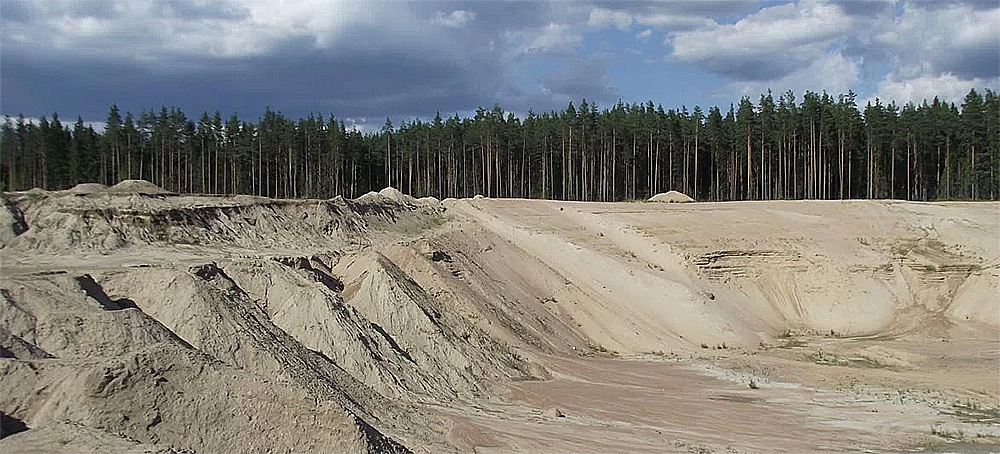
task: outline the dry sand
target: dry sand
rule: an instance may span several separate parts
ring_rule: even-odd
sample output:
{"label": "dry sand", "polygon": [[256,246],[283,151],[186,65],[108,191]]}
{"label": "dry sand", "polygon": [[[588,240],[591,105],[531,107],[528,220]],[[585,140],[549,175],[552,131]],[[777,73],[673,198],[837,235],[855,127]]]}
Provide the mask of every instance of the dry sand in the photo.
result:
{"label": "dry sand", "polygon": [[694,199],[687,195],[679,192],[673,190],[663,193],[659,193],[649,198],[650,202],[679,203],[683,203],[694,202]]}
{"label": "dry sand", "polygon": [[28,429],[0,439],[2,452],[142,452],[173,449],[218,452],[639,452],[886,451],[931,449],[994,452],[1000,439],[1000,203],[908,203],[891,201],[690,203],[680,204],[586,203],[477,198],[458,200],[415,199],[391,188],[353,200],[282,200],[170,195],[144,182],[125,182],[112,188],[85,186],[61,193],[4,193],[0,235],[0,405],[7,427]]}

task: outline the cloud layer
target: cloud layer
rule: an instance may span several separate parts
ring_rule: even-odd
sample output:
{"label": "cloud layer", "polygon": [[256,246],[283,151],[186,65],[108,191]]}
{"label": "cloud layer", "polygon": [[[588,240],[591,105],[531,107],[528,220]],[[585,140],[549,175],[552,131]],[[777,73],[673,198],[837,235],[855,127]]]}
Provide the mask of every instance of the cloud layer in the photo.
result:
{"label": "cloud layer", "polygon": [[203,109],[237,112],[252,118],[269,106],[295,116],[315,111],[354,119],[433,116],[434,112],[466,112],[498,102],[513,111],[561,109],[570,101],[585,98],[607,105],[620,99],[642,101],[659,92],[665,78],[679,89],[675,98],[653,99],[671,107],[692,101],[690,93],[712,93],[694,101],[705,105],[771,90],[857,91],[863,99],[876,97],[904,102],[937,95],[956,102],[972,87],[997,87],[1000,75],[1000,5],[991,0],[874,2],[804,0],[760,6],[757,1],[586,2],[398,2],[235,0],[4,0],[0,2],[0,83],[3,113],[83,115],[87,120],[99,120],[112,102],[135,109],[177,104],[193,115]]}

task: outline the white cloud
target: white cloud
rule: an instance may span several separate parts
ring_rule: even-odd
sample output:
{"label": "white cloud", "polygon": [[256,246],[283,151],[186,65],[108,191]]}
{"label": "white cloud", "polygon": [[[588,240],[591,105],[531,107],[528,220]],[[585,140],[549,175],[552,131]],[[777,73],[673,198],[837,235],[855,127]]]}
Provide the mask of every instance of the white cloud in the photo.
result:
{"label": "white cloud", "polygon": [[715,21],[708,17],[692,15],[682,15],[660,12],[653,12],[646,14],[638,14],[633,18],[637,24],[651,27],[670,32],[676,32],[708,27],[717,25]]}
{"label": "white cloud", "polygon": [[946,102],[961,103],[971,88],[996,87],[1000,84],[1000,80],[996,79],[989,81],[977,78],[971,79],[962,79],[950,73],[915,77],[906,79],[900,79],[894,74],[889,73],[878,85],[877,93],[867,100],[873,102],[876,96],[885,103],[893,101],[900,105],[910,102],[917,103],[937,97]]}
{"label": "white cloud", "polygon": [[418,29],[420,24],[408,12],[406,4],[374,15],[365,3],[346,0],[307,0],[292,2],[273,0],[203,2],[196,0],[183,0],[171,2],[141,1],[122,1],[113,3],[112,12],[107,14],[95,14],[89,11],[94,4],[65,0],[49,2],[25,2],[23,7],[31,9],[30,21],[10,21],[5,18],[0,35],[4,41],[13,40],[21,46],[41,49],[82,50],[95,55],[147,60],[163,56],[191,56],[217,58],[234,58],[264,55],[289,42],[320,49],[335,46],[345,34],[349,26],[376,26],[396,31]]}
{"label": "white cloud", "polygon": [[375,132],[381,129],[381,125],[377,125],[367,122],[367,118],[358,118],[346,117],[339,120],[344,122],[345,128],[349,130],[355,130],[363,134],[366,134],[371,132]]}
{"label": "white cloud", "polygon": [[629,12],[613,10],[604,8],[595,8],[590,11],[588,19],[588,25],[592,27],[604,28],[609,26],[613,26],[621,30],[627,30],[632,24],[633,20]]}
{"label": "white cloud", "polygon": [[796,48],[807,48],[824,44],[846,32],[849,27],[849,18],[841,13],[839,8],[823,4],[798,5],[784,4],[763,9],[733,24],[716,26],[677,34],[673,40],[674,47],[673,56],[683,60],[694,61],[749,53],[764,54],[784,53]]}
{"label": "white cloud", "polygon": [[630,8],[626,7],[621,9],[595,8],[590,10],[587,22],[588,26],[595,28],[605,28],[614,27],[620,30],[626,30],[635,25],[645,26],[669,33],[716,25],[715,21],[707,16],[690,12],[684,13],[678,13],[676,5],[666,4],[653,4]]}
{"label": "white cloud", "polygon": [[877,90],[865,101],[874,101],[875,97],[887,102],[894,101],[898,104],[909,102],[918,103],[938,97],[944,101],[960,103],[971,88],[997,87],[1000,81],[1000,6],[978,10],[962,3],[942,4],[925,4],[907,3],[904,11],[871,38],[872,43],[886,50],[892,69],[878,84]]}
{"label": "white cloud", "polygon": [[646,39],[653,35],[652,29],[646,29],[640,32],[635,35],[637,39]]}
{"label": "white cloud", "polygon": [[820,92],[825,91],[831,94],[845,93],[858,83],[860,74],[858,63],[845,57],[839,52],[821,56],[805,67],[796,70],[777,80],[760,82],[738,82],[730,83],[720,96],[726,99],[736,99],[744,95],[749,96],[756,101],[755,97],[770,89],[775,92],[783,92],[790,89],[799,96],[806,91]]}
{"label": "white cloud", "polygon": [[809,66],[822,56],[830,44],[851,30],[852,21],[838,6],[817,2],[804,1],[797,4],[790,3],[765,8],[732,24],[715,24],[690,31],[676,33],[667,42],[673,45],[672,58],[679,61],[697,64],[737,80],[748,81],[777,80],[790,74],[795,70]]}
{"label": "white cloud", "polygon": [[910,77],[938,75],[949,72],[966,79],[978,77],[996,77],[1000,72],[1000,6],[991,9],[979,10],[960,4],[946,5],[932,10],[924,8],[920,5],[908,4],[902,15],[894,19],[887,30],[875,36],[874,42],[891,50],[893,63],[901,67],[900,75]]}
{"label": "white cloud", "polygon": [[473,12],[459,9],[447,14],[440,11],[430,21],[435,24],[453,28],[462,28],[464,27],[476,19],[476,14]]}
{"label": "white cloud", "polygon": [[516,48],[517,53],[570,53],[582,43],[583,38],[581,33],[568,24],[558,24],[553,22],[538,29],[514,32],[508,31],[507,38],[511,41],[517,43]]}

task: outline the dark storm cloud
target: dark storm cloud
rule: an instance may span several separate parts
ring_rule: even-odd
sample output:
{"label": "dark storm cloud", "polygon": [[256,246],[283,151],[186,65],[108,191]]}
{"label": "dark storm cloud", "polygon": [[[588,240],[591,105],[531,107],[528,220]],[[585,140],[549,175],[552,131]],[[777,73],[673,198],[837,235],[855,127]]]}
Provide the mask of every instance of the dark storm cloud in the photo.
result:
{"label": "dark storm cloud", "polygon": [[[426,116],[438,111],[463,111],[494,103],[504,73],[495,35],[515,21],[524,24],[542,23],[547,6],[540,4],[514,4],[496,3],[465,5],[477,13],[476,30],[449,31],[455,44],[445,49],[429,20],[438,11],[453,11],[446,3],[424,3],[414,15],[428,18],[427,31],[400,33],[373,25],[349,25],[332,47],[319,48],[313,35],[289,36],[272,42],[273,47],[264,54],[232,57],[179,54],[175,49],[142,56],[141,51],[111,55],[101,49],[118,36],[95,38],[91,46],[78,49],[45,48],[44,44],[4,42],[4,52],[0,56],[0,83],[3,87],[3,113],[39,116],[57,110],[65,116],[81,115],[88,119],[102,119],[111,102],[134,111],[166,105],[178,105],[191,115],[202,110],[221,110],[256,117],[267,105],[296,117],[310,112],[333,113],[342,117]],[[232,4],[191,2],[171,0],[152,3],[151,9],[168,10],[166,15],[187,20],[211,19],[234,20],[248,13]],[[3,19],[43,23],[48,12],[24,3],[3,1]],[[86,2],[96,10],[107,2]],[[117,45],[129,47],[129,41]]]}
{"label": "dark storm cloud", "polygon": [[233,59],[220,62],[209,59],[196,59],[187,63],[201,70],[168,74],[126,61],[113,62],[87,60],[41,61],[33,56],[17,52],[4,52],[0,57],[3,69],[4,113],[24,113],[30,116],[46,115],[56,108],[65,115],[81,115],[89,119],[102,118],[111,102],[134,111],[166,105],[182,107],[189,115],[205,110],[222,110],[256,118],[266,105],[296,117],[314,112],[356,117],[395,115],[430,116],[435,110],[455,111],[492,101],[498,82],[490,75],[499,72],[486,61],[466,68],[458,62],[435,58],[431,55],[396,51],[331,55],[314,51],[306,53],[279,53],[273,56]]}
{"label": "dark storm cloud", "polygon": [[1000,76],[1000,38],[993,42],[984,42],[977,45],[953,50],[941,53],[935,57],[935,67],[944,72],[949,72],[964,79],[979,78],[994,78]]}
{"label": "dark storm cloud", "polygon": [[812,62],[808,60],[785,58],[774,55],[758,55],[749,54],[745,55],[733,55],[725,58],[709,59],[699,62],[700,66],[710,71],[733,80],[748,82],[760,82],[780,79],[798,69],[808,66]]}

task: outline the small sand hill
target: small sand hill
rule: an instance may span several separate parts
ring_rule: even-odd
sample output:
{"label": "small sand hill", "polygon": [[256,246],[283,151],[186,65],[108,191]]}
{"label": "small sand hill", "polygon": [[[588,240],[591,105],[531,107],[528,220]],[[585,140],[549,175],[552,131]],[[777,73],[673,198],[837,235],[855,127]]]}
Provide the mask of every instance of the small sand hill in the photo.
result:
{"label": "small sand hill", "polygon": [[173,195],[173,193],[162,188],[146,180],[124,180],[119,183],[107,189],[107,193],[118,194],[129,194],[152,195]]}
{"label": "small sand hill", "polygon": [[665,193],[659,193],[648,199],[651,202],[674,203],[683,203],[694,202],[695,200],[689,196],[680,192],[671,190]]}
{"label": "small sand hill", "polygon": [[373,204],[389,203],[399,205],[416,205],[418,200],[390,186],[385,188],[378,192],[371,191],[354,200],[358,202]]}
{"label": "small sand hill", "polygon": [[69,193],[77,195],[84,195],[105,193],[108,188],[106,185],[99,183],[81,183],[66,191]]}
{"label": "small sand hill", "polygon": [[409,197],[398,190],[390,186],[383,189],[378,193],[389,200],[399,203],[408,202]]}
{"label": "small sand hill", "polygon": [[435,197],[431,196],[426,197],[419,198],[418,197],[417,202],[423,205],[437,205],[441,203],[441,201]]}

